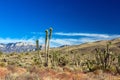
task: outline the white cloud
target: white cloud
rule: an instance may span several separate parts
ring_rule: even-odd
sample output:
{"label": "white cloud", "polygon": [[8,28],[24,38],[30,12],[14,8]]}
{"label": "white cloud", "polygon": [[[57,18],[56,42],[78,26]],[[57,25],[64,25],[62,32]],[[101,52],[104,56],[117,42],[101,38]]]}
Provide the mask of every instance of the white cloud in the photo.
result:
{"label": "white cloud", "polygon": [[67,45],[65,44],[70,45],[71,45],[71,41],[72,42],[77,39],[53,39],[52,38],[51,43],[55,43],[61,45]]}
{"label": "white cloud", "polygon": [[98,34],[86,33],[68,33],[59,32],[55,33],[56,35],[67,36],[81,36],[92,37],[96,37],[105,38],[109,38],[110,36],[106,34]]}
{"label": "white cloud", "polygon": [[65,44],[63,45],[67,44],[70,45],[74,45],[83,43],[88,42],[92,42],[102,40],[108,40],[116,38],[120,38],[120,35],[113,35],[105,34],[101,34],[87,33],[68,33],[58,32],[53,34],[60,36],[65,36],[63,37],[67,36],[72,37],[76,36],[79,38],[77,39],[75,38],[74,40],[73,38],[67,39],[69,38],[65,39],[56,39],[52,41],[54,41],[61,44],[61,45]]}
{"label": "white cloud", "polygon": [[[79,39],[68,38],[68,39],[67,38],[63,38],[63,39],[53,39],[51,40],[51,44],[52,46],[55,46],[55,43],[57,46],[61,46],[61,45],[77,45],[82,43],[85,43],[85,42],[94,42],[94,41],[98,41],[98,39],[93,39],[93,38],[79,38]],[[100,39],[99,39],[100,40]],[[54,45],[53,45],[54,44]]]}

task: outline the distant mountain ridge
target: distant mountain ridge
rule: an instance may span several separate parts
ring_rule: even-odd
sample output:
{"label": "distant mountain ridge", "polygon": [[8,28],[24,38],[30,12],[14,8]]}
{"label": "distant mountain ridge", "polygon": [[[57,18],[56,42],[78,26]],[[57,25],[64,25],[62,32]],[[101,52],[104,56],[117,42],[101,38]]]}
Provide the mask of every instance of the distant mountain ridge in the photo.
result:
{"label": "distant mountain ridge", "polygon": [[34,51],[36,50],[36,45],[33,43],[27,42],[29,43],[25,42],[18,42],[14,43],[10,43],[4,44],[5,43],[0,43],[0,51],[9,53],[14,52],[21,52]]}

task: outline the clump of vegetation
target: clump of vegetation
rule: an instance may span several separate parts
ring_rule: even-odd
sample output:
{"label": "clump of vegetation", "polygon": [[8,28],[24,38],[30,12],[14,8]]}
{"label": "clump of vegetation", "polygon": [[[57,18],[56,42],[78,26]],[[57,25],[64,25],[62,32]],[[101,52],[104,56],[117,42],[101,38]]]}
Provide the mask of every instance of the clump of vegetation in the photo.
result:
{"label": "clump of vegetation", "polygon": [[[95,49],[96,53],[95,54],[95,58],[93,60],[87,59],[85,63],[88,70],[89,71],[94,71],[98,69],[105,71],[105,72],[108,71],[115,74],[118,73],[119,73],[120,68],[119,67],[120,63],[119,65],[120,61],[120,56],[118,56],[111,52],[110,49],[111,42],[108,42],[106,48],[104,49],[98,49],[100,48]],[[119,59],[118,60],[118,61],[115,60]]]}
{"label": "clump of vegetation", "polygon": [[58,63],[60,55],[58,52],[54,51],[53,50],[50,54],[51,58],[50,56],[51,61],[51,65],[54,69],[55,68],[58,66]]}
{"label": "clump of vegetation", "polygon": [[110,48],[111,42],[110,42],[108,44],[107,42],[107,46],[106,49],[102,50],[96,49],[96,61],[97,65],[101,67],[101,69],[106,70],[110,68],[115,60],[115,57],[110,50]]}

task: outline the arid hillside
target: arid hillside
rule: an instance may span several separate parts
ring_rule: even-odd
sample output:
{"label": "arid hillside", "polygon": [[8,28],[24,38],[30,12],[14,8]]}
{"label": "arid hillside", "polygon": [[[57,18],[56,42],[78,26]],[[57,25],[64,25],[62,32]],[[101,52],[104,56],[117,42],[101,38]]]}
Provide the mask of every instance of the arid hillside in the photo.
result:
{"label": "arid hillside", "polygon": [[98,48],[102,49],[106,48],[106,44],[109,42],[111,42],[110,50],[115,53],[119,53],[120,51],[120,38],[116,38],[118,39],[109,40],[105,40],[93,42],[87,43],[82,44],[73,46],[63,46],[65,47],[54,49],[57,50],[63,53],[73,53],[86,54],[91,53],[89,54],[95,53],[95,49]]}

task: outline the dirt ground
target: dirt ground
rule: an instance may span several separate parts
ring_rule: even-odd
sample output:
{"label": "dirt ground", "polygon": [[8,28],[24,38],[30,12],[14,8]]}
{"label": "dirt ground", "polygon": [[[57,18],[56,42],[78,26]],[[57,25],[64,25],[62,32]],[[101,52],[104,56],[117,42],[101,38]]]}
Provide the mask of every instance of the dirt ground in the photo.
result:
{"label": "dirt ground", "polygon": [[52,69],[46,69],[48,68],[44,69],[32,68],[31,70],[27,71],[26,69],[18,67],[12,68],[6,68],[0,67],[0,80],[120,80],[120,76],[119,75],[115,76],[109,73],[104,73],[100,70],[99,70],[92,72],[84,73],[77,71],[72,71],[68,69],[64,69],[63,71],[57,72],[59,71],[55,71]]}

